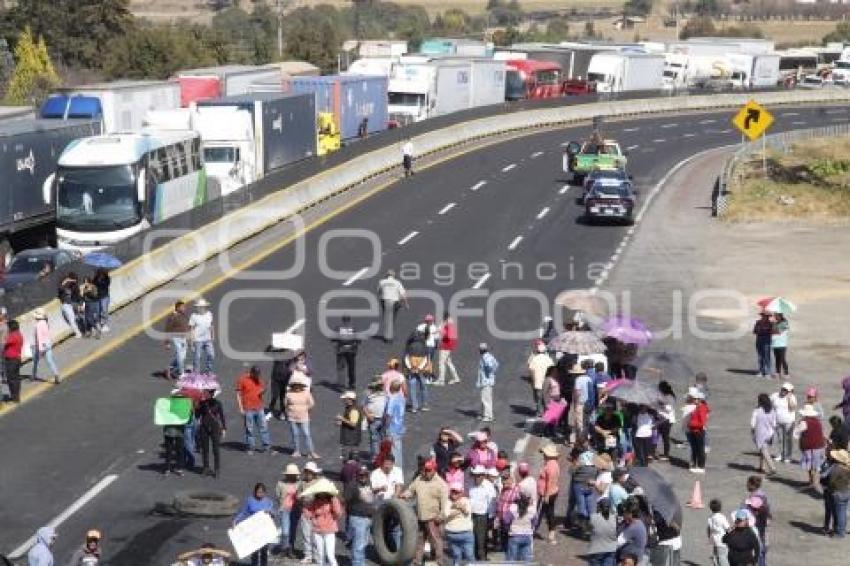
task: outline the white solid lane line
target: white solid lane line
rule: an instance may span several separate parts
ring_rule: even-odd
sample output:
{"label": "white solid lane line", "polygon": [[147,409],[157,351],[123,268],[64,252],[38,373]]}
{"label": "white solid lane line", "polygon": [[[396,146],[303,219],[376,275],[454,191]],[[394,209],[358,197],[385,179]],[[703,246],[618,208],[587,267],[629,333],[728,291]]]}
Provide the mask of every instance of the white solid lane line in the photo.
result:
{"label": "white solid lane line", "polygon": [[630,151],[636,149],[640,147],[639,145],[632,145],[625,148],[627,149],[625,150]]}
{"label": "white solid lane line", "polygon": [[471,187],[471,191],[473,191],[473,192],[478,190],[482,187],[487,184],[487,181],[482,180]]}
{"label": "white solid lane line", "polygon": [[699,124],[709,124],[714,123],[717,121],[714,119],[707,119],[699,121]]}
{"label": "white solid lane line", "polygon": [[447,213],[449,211],[456,206],[456,202],[451,202],[444,206],[438,213],[439,215],[443,215]]}
{"label": "white solid lane line", "polygon": [[306,320],[302,318],[297,321],[291,325],[288,329],[284,331],[284,334],[290,334],[301,328],[304,324]]}
{"label": "white solid lane line", "polygon": [[368,268],[364,267],[353,275],[347,280],[342,285],[348,287],[356,281],[366,273],[368,272]]}
{"label": "white solid lane line", "polygon": [[538,151],[532,154],[531,153],[531,158],[536,158],[544,154],[544,152],[542,151]]}
{"label": "white solid lane line", "polygon": [[519,244],[523,239],[523,236],[518,236],[509,244],[508,249],[512,252]]}
{"label": "white solid lane line", "polygon": [[835,109],[831,110],[828,110],[824,113],[829,114],[835,114],[846,113],[847,110],[845,109]]}
{"label": "white solid lane line", "polygon": [[[72,504],[46,525],[55,529],[104,490],[119,477],[117,474],[110,474],[103,478]],[[36,542],[35,535],[8,554],[9,558],[16,559],[22,557]]]}
{"label": "white solid lane line", "polygon": [[569,190],[570,186],[571,185],[565,185],[559,190],[559,194],[563,195],[564,194]]}
{"label": "white solid lane line", "polygon": [[727,129],[722,130],[718,133],[725,134],[734,131],[730,128]]}
{"label": "white solid lane line", "polygon": [[783,117],[792,116],[797,116],[800,114],[796,112],[783,112],[785,113],[781,113],[780,116],[785,116]]}
{"label": "white solid lane line", "polygon": [[630,128],[626,128],[621,131],[625,132],[634,132],[639,130],[639,128],[637,127],[634,127]]}
{"label": "white solid lane line", "polygon": [[481,288],[489,279],[491,277],[491,273],[487,273],[478,280],[472,287],[472,289],[476,290]]}
{"label": "white solid lane line", "polygon": [[400,247],[404,245],[412,239],[420,233],[417,231],[412,231],[403,238],[397,242]]}
{"label": "white solid lane line", "polygon": [[516,166],[516,164],[512,163],[502,168],[502,172],[507,172],[515,168]]}
{"label": "white solid lane line", "polygon": [[671,128],[678,127],[678,124],[676,123],[671,123],[669,124],[664,124],[660,127],[667,129],[665,128]]}
{"label": "white solid lane line", "polygon": [[682,137],[691,138],[689,137],[694,137],[697,135],[694,133],[686,133],[682,135],[684,136]]}
{"label": "white solid lane line", "polygon": [[550,208],[548,207],[544,207],[538,214],[536,217],[538,221],[539,220],[546,216],[550,210]]}
{"label": "white solid lane line", "polygon": [[653,143],[665,143],[666,141],[666,139],[657,139],[653,140]]}
{"label": "white solid lane line", "polygon": [[793,120],[792,125],[805,125],[809,122],[805,121],[794,121]]}

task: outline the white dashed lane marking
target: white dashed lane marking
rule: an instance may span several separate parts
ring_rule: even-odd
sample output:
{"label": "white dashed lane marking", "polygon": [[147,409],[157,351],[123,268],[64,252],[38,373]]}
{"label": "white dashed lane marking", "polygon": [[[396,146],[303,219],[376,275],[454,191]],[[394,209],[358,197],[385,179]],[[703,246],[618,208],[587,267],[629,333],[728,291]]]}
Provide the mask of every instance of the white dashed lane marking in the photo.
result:
{"label": "white dashed lane marking", "polygon": [[531,153],[531,158],[536,158],[544,154],[544,152],[542,151],[538,151],[532,154]]}
{"label": "white dashed lane marking", "polygon": [[398,245],[401,246],[405,245],[408,242],[418,235],[420,233],[417,231],[413,231],[406,235],[405,237],[398,241]]}
{"label": "white dashed lane marking", "polygon": [[368,272],[368,268],[364,267],[353,275],[347,280],[343,284],[343,286],[349,286],[362,277],[366,273]]}
{"label": "white dashed lane marking", "polygon": [[565,185],[559,190],[559,194],[562,195],[566,193],[569,189],[570,187],[569,185]]}
{"label": "white dashed lane marking", "polygon": [[550,210],[550,208],[548,207],[544,207],[538,214],[536,217],[538,221],[539,220],[546,216]]}
{"label": "white dashed lane marking", "polygon": [[630,151],[636,149],[640,147],[639,145],[632,145],[625,148],[627,149],[625,150]]}
{"label": "white dashed lane marking", "polygon": [[487,273],[478,280],[472,287],[472,289],[476,290],[481,288],[489,279],[491,277],[491,273]]}
{"label": "white dashed lane marking", "polygon": [[516,164],[512,163],[502,168],[502,172],[506,172],[510,171],[516,167]]}
{"label": "white dashed lane marking", "polygon": [[471,187],[471,191],[475,192],[488,183],[486,182],[488,181],[480,181],[473,186]]}
{"label": "white dashed lane marking", "polygon": [[509,244],[508,249],[512,251],[520,244],[523,239],[523,236],[518,236]]}
{"label": "white dashed lane marking", "polygon": [[456,202],[450,202],[441,209],[438,213],[440,215],[444,215],[456,206]]}

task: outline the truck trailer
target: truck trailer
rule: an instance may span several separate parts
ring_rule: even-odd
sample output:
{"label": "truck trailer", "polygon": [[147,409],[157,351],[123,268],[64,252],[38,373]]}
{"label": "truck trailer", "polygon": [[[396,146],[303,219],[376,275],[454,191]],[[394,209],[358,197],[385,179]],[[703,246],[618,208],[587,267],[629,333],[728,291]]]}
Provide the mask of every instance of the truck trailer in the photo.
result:
{"label": "truck trailer", "polygon": [[214,67],[200,68],[180,71],[177,75],[181,91],[181,106],[188,106],[191,102],[228,96],[242,95],[250,92],[250,85],[256,81],[269,80],[280,80],[282,75],[280,65],[273,64],[264,66],[244,65],[226,65]]}
{"label": "truck trailer", "polygon": [[588,68],[588,79],[596,83],[596,91],[601,92],[620,92],[658,90],[662,88],[663,82],[664,56],[660,54],[654,54],[625,51],[618,52],[601,52],[593,55]]}

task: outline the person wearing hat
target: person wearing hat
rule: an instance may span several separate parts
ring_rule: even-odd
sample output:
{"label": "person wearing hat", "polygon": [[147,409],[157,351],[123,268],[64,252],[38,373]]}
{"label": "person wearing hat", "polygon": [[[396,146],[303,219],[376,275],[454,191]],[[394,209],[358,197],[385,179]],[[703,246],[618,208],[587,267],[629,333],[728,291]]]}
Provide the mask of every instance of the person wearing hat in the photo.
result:
{"label": "person wearing hat", "polygon": [[[439,332],[440,337],[439,346],[438,375],[438,383],[456,384],[460,382],[459,376],[452,359],[452,353],[456,350],[458,343],[458,337],[457,326],[451,316],[450,311],[444,311],[443,318]],[[451,373],[451,379],[446,382],[446,369]]]}
{"label": "person wearing hat", "polygon": [[376,508],[376,497],[371,487],[369,467],[360,466],[356,475],[356,481],[348,483],[344,489],[345,506],[348,517],[350,531],[352,535],[351,546],[351,566],[366,566],[366,551],[369,541],[372,522],[372,516]]}
{"label": "person wearing hat", "polygon": [[489,444],[489,438],[486,432],[481,429],[470,434],[473,439],[473,443],[468,452],[466,458],[466,463],[468,467],[482,466],[483,468],[493,467],[497,458],[497,453]]}
{"label": "person wearing hat", "polygon": [[342,388],[346,386],[343,380],[347,374],[347,385],[348,389],[356,389],[356,359],[360,342],[356,332],[351,323],[351,318],[347,313],[341,317],[341,324],[337,327],[336,332],[332,340],[335,346],[336,355],[337,383],[338,387]]}
{"label": "person wearing hat", "polygon": [[[195,414],[198,429],[203,465],[202,474],[218,478],[220,471],[220,444],[226,434],[226,423],[222,403],[216,399],[216,390],[206,390],[203,398],[198,404]],[[213,462],[213,469],[209,465],[209,453],[212,448]]]}
{"label": "person wearing hat", "polygon": [[356,393],[353,391],[346,391],[340,397],[344,405],[342,413],[336,416],[336,422],[340,429],[340,458],[343,459],[351,450],[358,451],[362,438],[362,427],[363,413],[360,408],[356,405]]}
{"label": "person wearing hat", "polygon": [[377,287],[377,296],[379,303],[381,312],[382,336],[384,341],[388,343],[393,340],[398,312],[402,305],[409,309],[405,288],[395,276],[395,272],[392,269],[388,270],[385,278],[380,280]]}
{"label": "person wearing hat", "polygon": [[205,298],[201,298],[195,303],[196,311],[190,315],[189,320],[193,353],[193,366],[198,373],[214,373],[213,365],[215,356],[213,344],[214,334],[212,313],[209,309],[210,304]]}
{"label": "person wearing hat", "polygon": [[93,529],[87,531],[85,541],[82,547],[73,554],[67,566],[96,566],[100,563],[101,551],[101,534],[99,530]]}
{"label": "person wearing hat", "polygon": [[758,319],[755,323],[752,331],[755,337],[755,345],[757,356],[758,372],[764,378],[768,378],[771,374],[771,340],[773,332],[773,324],[770,318],[770,313],[766,311],[761,311]]}
{"label": "person wearing hat", "polygon": [[420,411],[429,411],[428,400],[428,380],[433,371],[426,344],[426,335],[416,328],[407,341],[404,358],[404,366],[406,371],[411,404],[411,413],[416,413]]}
{"label": "person wearing hat", "polygon": [[[425,338],[426,349],[431,368],[437,363],[436,354],[438,342],[440,338],[440,331],[436,324],[434,315],[429,313],[425,315],[423,322],[416,326],[416,330],[422,334]],[[446,382],[440,382],[435,379],[434,384],[442,385]]]}
{"label": "person wearing hat", "polygon": [[374,459],[378,452],[380,443],[384,435],[384,417],[388,399],[383,387],[383,383],[379,375],[368,384],[368,390],[365,402],[363,406],[363,413],[367,423],[369,454],[369,460]]}
{"label": "person wearing hat", "polygon": [[521,462],[517,465],[516,476],[516,482],[520,494],[527,497],[531,500],[533,508],[537,509],[537,487],[536,480],[532,475],[530,465],[526,462]]}
{"label": "person wearing hat", "polygon": [[186,312],[186,304],[182,301],[176,301],[172,311],[166,319],[164,326],[164,332],[167,337],[164,342],[165,347],[172,351],[172,358],[169,365],[165,371],[166,378],[171,379],[178,379],[184,374],[186,357],[188,349],[188,338],[190,333],[189,318]]}
{"label": "person wearing hat", "polygon": [[470,472],[474,483],[469,490],[469,499],[472,516],[475,551],[475,559],[479,561],[488,561],[488,556],[487,534],[492,521],[494,519],[498,494],[493,484],[488,477],[488,469],[479,464],[473,467]]}
{"label": "person wearing hat", "polygon": [[556,544],[556,529],[555,506],[559,491],[560,468],[558,448],[554,444],[548,443],[540,449],[544,459],[544,464],[539,474],[537,482],[537,494],[541,503],[540,514],[541,518],[545,517],[548,530],[548,540],[550,544]]}
{"label": "person wearing hat", "polygon": [[312,563],[316,552],[315,542],[313,538],[312,525],[311,521],[303,514],[303,507],[310,501],[311,495],[304,495],[306,491],[322,479],[322,470],[314,461],[308,461],[303,468],[302,477],[297,494],[298,502],[296,515],[300,516],[298,526],[303,544],[303,556],[302,563]]}
{"label": "person wearing hat", "polygon": [[537,417],[542,417],[545,407],[543,391],[544,386],[544,382],[547,376],[547,372],[550,368],[554,367],[554,363],[546,348],[544,341],[542,340],[535,340],[533,344],[533,350],[528,359],[527,366],[530,373],[533,399],[535,405]]}
{"label": "person wearing hat", "polygon": [[449,484],[449,500],[444,517],[444,529],[449,555],[453,558],[452,566],[457,566],[464,562],[472,562],[475,558],[474,517],[472,513],[472,505],[469,498],[464,496],[464,485],[462,481]]}
{"label": "person wearing hat", "polygon": [[688,389],[687,401],[689,406],[687,415],[682,417],[691,451],[691,463],[690,472],[700,474],[705,473],[706,452],[705,448],[706,428],[708,422],[710,410],[706,402],[704,393],[698,387],[692,387]]}
{"label": "person wearing hat", "polygon": [[293,511],[297,503],[297,495],[300,489],[300,473],[296,464],[290,462],[282,472],[282,478],[277,482],[275,490],[276,500],[279,506],[278,519],[281,533],[279,551],[286,558],[295,558],[293,549],[295,530],[293,523],[294,515]]}
{"label": "person wearing hat", "polygon": [[310,412],[316,403],[308,386],[307,378],[294,374],[289,383],[289,390],[285,397],[285,412],[290,425],[293,442],[293,457],[299,458],[302,454],[306,453],[315,460],[321,457],[315,451],[310,429]]}
{"label": "person wearing hat", "polygon": [[55,362],[52,349],[52,341],[50,333],[50,329],[45,310],[42,308],[37,308],[34,313],[35,323],[32,350],[32,380],[39,380],[38,373],[39,360],[43,357],[53,375],[54,383],[58,385],[61,380],[58,369]]}
{"label": "person wearing hat", "polygon": [[779,391],[774,393],[770,396],[770,400],[776,412],[777,434],[779,449],[779,454],[776,455],[775,460],[790,463],[793,449],[793,431],[798,404],[797,399],[794,393],[794,386],[789,382],[784,382]]}
{"label": "person wearing hat", "polygon": [[248,454],[253,454],[256,442],[255,433],[259,434],[262,445],[261,452],[267,451],[271,454],[271,440],[264,413],[263,396],[266,388],[260,374],[260,369],[256,366],[251,366],[247,372],[240,375],[236,382],[237,404],[240,412],[243,416],[245,425],[246,447]]}
{"label": "person wearing hat", "polygon": [[837,449],[828,451],[828,460],[830,464],[826,480],[828,488],[831,493],[835,527],[834,535],[837,539],[846,537],[848,503],[850,499],[850,452],[846,449]]}
{"label": "person wearing hat", "polygon": [[749,513],[744,509],[738,509],[734,515],[734,526],[732,530],[722,537],[722,542],[727,546],[727,555],[729,566],[755,566],[759,561],[760,544],[759,539],[749,524]]}
{"label": "person wearing hat", "polygon": [[794,438],[798,439],[801,456],[801,466],[808,474],[810,487],[816,488],[818,474],[825,460],[825,452],[827,441],[820,416],[814,406],[806,403],[799,412],[800,420],[794,429],[793,434]]}
{"label": "person wearing hat", "polygon": [[482,410],[480,418],[483,422],[493,422],[494,418],[493,413],[493,390],[495,385],[497,372],[499,368],[499,363],[490,351],[489,346],[485,343],[479,344],[479,366],[476,387],[480,389],[480,395]]}
{"label": "person wearing hat", "polygon": [[8,331],[6,335],[3,347],[3,351],[4,373],[9,391],[10,401],[13,403],[20,403],[20,371],[22,354],[24,343],[24,339],[17,320],[11,319],[8,323]]}
{"label": "person wearing hat", "polygon": [[445,482],[437,473],[437,465],[435,460],[429,459],[423,463],[421,472],[402,494],[402,499],[415,499],[419,531],[414,562],[418,564],[423,564],[424,547],[426,540],[430,543],[431,549],[438,564],[442,564],[443,550],[443,539],[440,527],[447,512],[448,488]]}

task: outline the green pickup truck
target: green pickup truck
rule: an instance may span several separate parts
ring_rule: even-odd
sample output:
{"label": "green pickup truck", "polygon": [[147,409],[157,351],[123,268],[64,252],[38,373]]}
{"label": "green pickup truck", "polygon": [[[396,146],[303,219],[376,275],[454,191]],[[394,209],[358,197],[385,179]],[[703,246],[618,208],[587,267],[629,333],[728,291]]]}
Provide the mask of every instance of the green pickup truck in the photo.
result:
{"label": "green pickup truck", "polygon": [[622,151],[618,143],[613,140],[605,140],[599,143],[593,142],[587,142],[582,145],[577,142],[570,142],[567,146],[564,156],[564,172],[572,173],[574,181],[581,182],[585,175],[596,169],[625,169],[627,161],[626,155]]}

